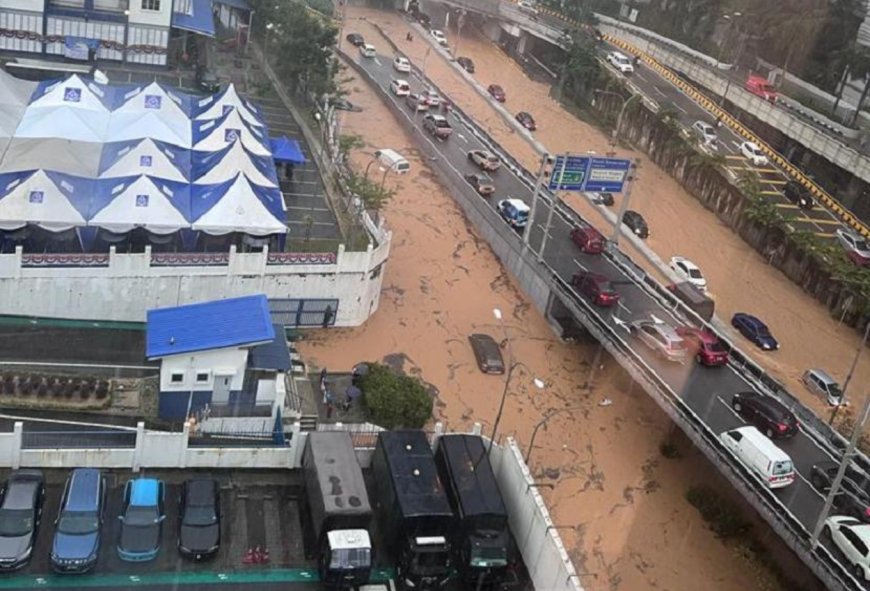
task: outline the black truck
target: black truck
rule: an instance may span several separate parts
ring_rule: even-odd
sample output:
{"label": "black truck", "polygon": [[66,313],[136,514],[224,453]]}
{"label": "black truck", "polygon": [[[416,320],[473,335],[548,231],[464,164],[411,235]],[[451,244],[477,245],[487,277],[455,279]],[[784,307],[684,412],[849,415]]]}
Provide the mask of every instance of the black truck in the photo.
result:
{"label": "black truck", "polygon": [[504,579],[507,570],[510,539],[507,511],[492,470],[483,440],[479,435],[452,434],[440,437],[435,455],[436,466],[455,516],[451,542],[456,569],[464,579],[488,586],[495,584]]}
{"label": "black truck", "polygon": [[438,475],[427,435],[418,429],[380,432],[372,461],[372,467],[377,493],[375,508],[383,540],[390,540],[390,550],[396,562],[398,584],[405,589],[439,589],[449,578],[450,558],[449,537],[454,515]]}
{"label": "black truck", "polygon": [[308,434],[303,457],[303,477],[321,582],[329,587],[344,589],[360,586],[368,582],[371,570],[371,543],[368,529],[372,518],[372,513],[362,474],[349,433],[341,431],[328,432],[312,432]]}

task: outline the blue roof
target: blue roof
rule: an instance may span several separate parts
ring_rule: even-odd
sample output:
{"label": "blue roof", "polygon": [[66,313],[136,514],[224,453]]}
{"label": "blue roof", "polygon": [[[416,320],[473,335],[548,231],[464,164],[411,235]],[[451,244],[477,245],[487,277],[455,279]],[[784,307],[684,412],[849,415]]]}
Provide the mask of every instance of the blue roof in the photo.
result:
{"label": "blue roof", "polygon": [[70,511],[92,511],[99,507],[100,485],[101,474],[99,470],[90,468],[79,468],[72,471],[71,478],[72,483],[69,492],[69,496],[66,509]]}
{"label": "blue roof", "polygon": [[145,478],[139,478],[132,481],[132,488],[130,500],[130,505],[141,506],[153,506],[158,500],[159,482],[157,479]]}
{"label": "blue roof", "polygon": [[271,342],[275,336],[266,295],[253,295],[236,298],[192,304],[178,307],[154,309],[147,312],[146,340],[146,357],[152,359],[199,351]]}
{"label": "blue roof", "polygon": [[296,164],[304,164],[306,161],[299,144],[298,140],[292,139],[284,136],[270,138],[272,155],[273,159],[278,162],[290,162]]}
{"label": "blue roof", "polygon": [[277,324],[273,326],[275,332],[275,336],[273,340],[267,343],[255,346],[251,350],[248,363],[248,368],[261,370],[288,371],[291,366],[289,347],[286,339],[286,335],[281,325]]}

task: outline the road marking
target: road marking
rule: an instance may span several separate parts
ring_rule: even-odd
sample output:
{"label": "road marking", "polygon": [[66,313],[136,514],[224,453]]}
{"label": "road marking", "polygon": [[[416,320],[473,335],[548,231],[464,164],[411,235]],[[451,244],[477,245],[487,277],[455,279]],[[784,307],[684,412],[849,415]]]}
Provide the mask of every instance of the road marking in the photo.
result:
{"label": "road marking", "polygon": [[463,142],[468,143],[469,140],[462,134],[458,133],[457,136],[457,137],[463,141]]}
{"label": "road marking", "polygon": [[775,190],[765,190],[758,192],[762,195],[782,195],[784,194],[780,192]]}
{"label": "road marking", "polygon": [[630,314],[632,313],[632,310],[627,307],[621,300],[618,300],[617,303],[618,306],[625,311]]}
{"label": "road marking", "polygon": [[378,66],[382,66],[381,62],[379,61],[377,57],[376,57],[372,59],[374,59],[374,64],[375,62]]}
{"label": "road marking", "polygon": [[688,111],[677,103],[672,103],[673,108],[674,107],[685,114],[688,114]]}
{"label": "road marking", "polygon": [[666,96],[658,87],[654,85],[653,88],[657,93],[663,97],[667,97]]}
{"label": "road marking", "polygon": [[801,474],[799,470],[795,466],[794,472],[801,480],[805,482],[809,489],[814,492],[823,499],[826,497],[817,491],[813,485]]}
{"label": "road marking", "polygon": [[840,225],[843,223],[842,222],[838,220],[807,218],[810,219],[815,223],[822,224]]}
{"label": "road marking", "polygon": [[793,204],[787,203],[776,203],[775,206],[780,208],[787,209],[798,209],[798,206]]}
{"label": "road marking", "polygon": [[738,155],[730,155],[730,154],[725,156],[726,159],[731,160],[735,160],[742,161],[746,159],[741,155],[737,154]]}
{"label": "road marking", "polygon": [[580,268],[585,271],[588,271],[588,268],[575,259],[572,259],[575,264]]}
{"label": "road marking", "polygon": [[786,180],[765,179],[762,182],[775,185],[783,185],[788,184]]}

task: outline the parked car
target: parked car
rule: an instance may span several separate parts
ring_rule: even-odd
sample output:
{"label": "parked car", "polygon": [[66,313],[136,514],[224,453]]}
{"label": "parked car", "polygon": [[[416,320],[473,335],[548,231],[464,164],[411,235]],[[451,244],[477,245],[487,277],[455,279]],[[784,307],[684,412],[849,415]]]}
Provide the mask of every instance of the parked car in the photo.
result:
{"label": "parked car", "polygon": [[602,307],[610,307],[616,305],[620,298],[611,281],[605,275],[583,271],[574,274],[572,278],[572,286],[576,289],[578,293],[585,297],[595,305]]}
{"label": "parked car", "polygon": [[487,92],[497,101],[502,103],[506,101],[506,95],[503,89],[500,85],[494,84],[490,84],[487,88]]}
{"label": "parked car", "polygon": [[501,200],[497,204],[497,211],[508,224],[515,229],[520,230],[526,226],[530,212],[529,208],[521,199],[509,198]]}
{"label": "parked car", "polygon": [[583,227],[574,228],[571,233],[571,239],[585,254],[600,254],[604,249],[606,241],[602,234],[594,228],[590,226],[581,226]]}
{"label": "parked car", "polygon": [[[848,465],[838,493],[834,498],[833,511],[838,514],[851,516],[866,523],[870,523],[870,476],[859,470],[853,465]],[[822,494],[828,493],[839,469],[839,463],[831,460],[820,462],[812,466],[809,479],[811,484]]]}
{"label": "parked car", "polygon": [[802,184],[794,180],[789,180],[784,186],[783,191],[786,198],[803,210],[811,210],[815,206],[815,202],[809,190]]}
{"label": "parked car", "polygon": [[438,44],[446,47],[448,44],[447,38],[443,31],[436,29],[431,29],[430,32],[431,36],[435,39]]}
{"label": "parked car", "polygon": [[631,210],[626,210],[623,217],[623,224],[629,228],[635,235],[642,239],[647,239],[650,233],[648,226],[642,215],[635,211]]}
{"label": "parked car", "polygon": [[736,313],[732,318],[731,323],[742,335],[763,350],[775,350],[779,349],[779,345],[776,339],[773,337],[768,328],[761,320],[756,317],[746,313]]}
{"label": "parked car", "polygon": [[52,566],[55,571],[63,573],[83,573],[93,568],[98,560],[101,542],[101,527],[103,522],[106,492],[105,479],[99,470],[87,468],[80,468],[72,471],[66,483],[61,500],[50,557]]}
{"label": "parked car", "polygon": [[629,74],[634,72],[634,68],[632,62],[628,57],[621,53],[616,51],[608,53],[606,58],[609,63],[622,74]]}
{"label": "parked car", "polygon": [[409,93],[405,98],[405,102],[408,107],[412,109],[416,112],[421,112],[428,111],[429,105],[425,98],[421,95],[416,93]]}
{"label": "parked car", "polygon": [[397,71],[403,73],[411,73],[411,64],[408,59],[402,56],[396,56],[393,61],[393,68]]}
{"label": "parked car", "polygon": [[707,282],[700,270],[693,262],[683,257],[675,256],[670,259],[670,267],[681,280],[688,282],[703,290],[706,290]]}
{"label": "parked car", "polygon": [[221,538],[220,502],[218,485],[215,480],[207,478],[188,479],[183,484],[179,502],[178,547],[180,555],[197,560],[213,557],[219,549]]}
{"label": "parked car", "polygon": [[467,57],[458,57],[456,61],[465,71],[471,74],[475,73],[475,66],[473,60]]}
{"label": "parked car", "polygon": [[764,166],[768,164],[768,158],[756,143],[748,141],[744,141],[739,146],[740,153],[754,165],[757,166]]}
{"label": "parked car", "polygon": [[520,12],[528,15],[534,18],[538,16],[539,12],[534,3],[528,0],[520,0],[517,4],[518,8]]}
{"label": "parked car", "polygon": [[708,321],[713,317],[715,310],[715,303],[706,293],[690,283],[686,282],[674,283],[666,287],[678,299],[701,318]]}
{"label": "parked car", "polygon": [[681,362],[687,358],[689,353],[685,340],[679,336],[674,328],[662,322],[658,322],[650,319],[639,319],[628,324],[631,334],[639,338],[641,342],[654,351],[657,355],[669,360]]}
{"label": "parked car", "polygon": [[802,381],[810,391],[825,398],[826,402],[833,407],[842,404],[843,391],[837,382],[828,374],[823,369],[814,368],[806,370],[802,376]]}
{"label": "parked car", "polygon": [[536,131],[536,124],[532,115],[524,111],[520,111],[522,112],[517,113],[515,118],[524,128],[530,131]]}
{"label": "parked car", "polygon": [[359,51],[362,57],[369,58],[375,58],[377,54],[377,50],[372,44],[365,43],[359,47]]}
{"label": "parked car", "polygon": [[421,94],[428,103],[430,107],[436,108],[441,105],[442,100],[439,94],[433,90],[428,88],[421,93]]}
{"label": "parked car", "polygon": [[837,239],[846,251],[848,257],[858,266],[865,266],[870,265],[870,244],[863,238],[853,232],[842,229],[838,229],[836,232]]}
{"label": "parked car", "polygon": [[117,518],[121,521],[117,546],[118,556],[125,561],[146,561],[155,559],[159,551],[165,514],[164,510],[165,486],[163,481],[151,478],[136,478],[128,481],[125,487],[121,515]]}
{"label": "parked car", "polygon": [[470,150],[467,155],[469,160],[481,169],[487,171],[496,171],[501,165],[501,161],[499,157],[489,151],[483,150]]}
{"label": "parked car", "polygon": [[497,342],[490,336],[486,334],[475,333],[468,337],[478,366],[483,373],[492,374],[504,374],[505,368],[500,348]]}
{"label": "parked car", "polygon": [[490,177],[484,173],[465,174],[465,179],[475,190],[480,195],[486,197],[494,193],[495,191],[495,187]]}
{"label": "parked car", "polygon": [[776,103],[778,92],[776,89],[765,77],[754,74],[750,74],[747,78],[744,86],[746,90],[772,103]]}
{"label": "parked car", "polygon": [[600,192],[598,193],[592,193],[592,199],[593,203],[600,205],[609,206],[614,206],[614,197],[612,193],[606,192]]}
{"label": "parked car", "polygon": [[718,136],[713,126],[708,123],[699,120],[694,122],[692,125],[692,131],[699,139],[703,144],[709,146],[713,151],[718,150]]}
{"label": "parked car", "polygon": [[407,81],[400,79],[393,79],[390,84],[390,89],[392,93],[396,96],[405,96],[409,95],[411,91],[409,83]]}
{"label": "parked car", "polygon": [[363,46],[365,43],[363,36],[357,33],[351,33],[346,36],[346,40],[354,46],[357,47]]}
{"label": "parked car", "polygon": [[853,572],[860,581],[870,581],[870,525],[866,524],[861,521],[849,516],[835,515],[825,520],[825,527],[830,535],[833,542],[851,564]]}
{"label": "parked car", "polygon": [[198,90],[208,94],[214,94],[220,92],[221,90],[220,80],[216,74],[204,66],[201,65],[196,68],[195,75],[195,83]]}
{"label": "parked car", "polygon": [[687,326],[676,327],[676,332],[686,341],[690,355],[694,356],[697,362],[701,365],[709,367],[727,365],[729,355],[718,336],[706,329]]}
{"label": "parked car", "polygon": [[435,137],[437,138],[446,140],[452,134],[453,130],[449,122],[444,116],[430,113],[425,116],[423,120],[423,128]]}
{"label": "parked car", "polygon": [[27,564],[31,557],[37,532],[40,524],[45,493],[43,473],[38,470],[17,470],[12,472],[3,487],[0,503],[0,571],[8,571],[20,568]]}
{"label": "parked car", "polygon": [[744,420],[755,427],[769,438],[781,438],[794,436],[798,431],[798,423],[794,414],[780,402],[771,397],[749,391],[735,393],[732,398],[731,405],[735,412]]}

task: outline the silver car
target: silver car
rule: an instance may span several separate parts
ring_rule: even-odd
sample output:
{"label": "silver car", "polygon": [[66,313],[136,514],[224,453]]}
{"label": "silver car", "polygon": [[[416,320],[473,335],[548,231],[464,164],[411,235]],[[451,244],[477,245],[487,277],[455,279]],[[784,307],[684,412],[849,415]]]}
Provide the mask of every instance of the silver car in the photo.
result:
{"label": "silver car", "polygon": [[682,362],[689,357],[690,352],[684,339],[678,334],[674,328],[662,322],[649,319],[643,319],[630,322],[629,327],[632,335],[636,336],[659,356],[669,360]]}
{"label": "silver car", "polygon": [[843,393],[838,383],[828,374],[822,369],[815,368],[806,370],[802,377],[802,381],[809,390],[814,393],[825,398],[827,402],[830,406],[837,406],[842,404],[842,399]]}
{"label": "silver car", "polygon": [[702,143],[714,151],[718,150],[718,137],[713,126],[705,122],[699,120],[694,122],[692,125],[692,130]]}
{"label": "silver car", "polygon": [[4,485],[0,505],[0,571],[14,570],[23,567],[30,559],[42,511],[44,495],[44,480],[42,472],[38,470],[19,470],[13,472]]}

